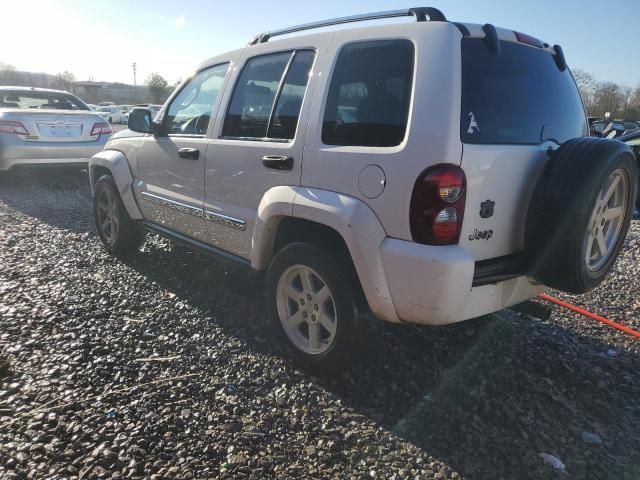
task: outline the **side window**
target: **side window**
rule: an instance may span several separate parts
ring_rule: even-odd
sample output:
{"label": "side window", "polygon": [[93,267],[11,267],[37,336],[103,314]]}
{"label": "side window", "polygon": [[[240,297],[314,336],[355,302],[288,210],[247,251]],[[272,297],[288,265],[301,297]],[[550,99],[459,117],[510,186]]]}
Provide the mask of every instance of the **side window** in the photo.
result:
{"label": "side window", "polygon": [[306,50],[296,53],[288,72],[277,101],[267,135],[269,138],[280,139],[294,139],[299,115],[302,103],[315,55],[313,51]]}
{"label": "side window", "polygon": [[165,130],[169,134],[205,135],[211,118],[213,106],[221,88],[229,65],[222,64],[199,71],[181,90],[171,103],[164,118]]}
{"label": "side window", "polygon": [[413,44],[408,40],[383,40],[360,42],[346,45],[339,54],[330,84],[324,115],[322,133],[322,142],[327,145],[389,147],[399,145],[404,138],[408,119],[413,75],[414,53]]}
{"label": "side window", "polygon": [[244,67],[236,84],[226,116],[222,131],[222,137],[241,138],[268,138],[286,140],[294,139],[300,110],[314,57],[314,51],[302,50],[294,52],[285,52],[260,56],[250,59]]}

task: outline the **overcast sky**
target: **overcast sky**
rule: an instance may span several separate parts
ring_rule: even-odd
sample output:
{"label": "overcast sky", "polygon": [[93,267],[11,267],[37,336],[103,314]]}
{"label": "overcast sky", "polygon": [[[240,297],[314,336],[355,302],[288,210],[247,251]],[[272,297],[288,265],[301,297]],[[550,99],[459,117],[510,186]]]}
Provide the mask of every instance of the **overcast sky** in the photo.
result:
{"label": "overcast sky", "polygon": [[[404,2],[375,0],[320,0],[251,1],[141,0],[67,0],[15,1],[3,1],[0,9],[0,61],[11,64],[22,70],[56,73],[66,70],[73,72],[78,80],[115,81],[133,83],[132,62],[137,62],[138,83],[142,83],[149,73],[158,72],[171,83],[188,75],[202,60],[222,52],[240,47],[259,32],[291,25],[352,14],[413,6]],[[636,87],[640,82],[640,0],[619,0],[612,2],[597,0],[422,0],[421,4],[439,7],[450,20],[492,24],[525,32],[552,44],[562,45],[570,67],[590,71],[598,80],[610,80]]]}

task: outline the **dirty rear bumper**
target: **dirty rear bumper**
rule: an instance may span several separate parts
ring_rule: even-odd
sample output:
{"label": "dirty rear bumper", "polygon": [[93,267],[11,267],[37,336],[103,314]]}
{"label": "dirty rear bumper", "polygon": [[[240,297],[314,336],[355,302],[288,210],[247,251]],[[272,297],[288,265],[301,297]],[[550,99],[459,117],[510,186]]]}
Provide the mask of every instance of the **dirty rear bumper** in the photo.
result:
{"label": "dirty rear bumper", "polygon": [[524,275],[514,276],[486,284],[474,286],[474,276],[476,272],[476,262],[461,246],[429,246],[401,240],[386,238],[380,246],[382,262],[395,309],[399,319],[405,322],[430,325],[442,325],[454,323],[497,311],[534,297],[545,290],[545,286],[537,284]]}

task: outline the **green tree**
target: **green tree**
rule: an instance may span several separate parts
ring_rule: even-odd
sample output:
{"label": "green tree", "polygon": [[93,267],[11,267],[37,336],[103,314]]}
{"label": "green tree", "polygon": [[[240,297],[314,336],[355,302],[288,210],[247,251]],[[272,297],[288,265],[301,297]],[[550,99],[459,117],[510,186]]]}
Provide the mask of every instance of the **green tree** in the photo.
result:
{"label": "green tree", "polygon": [[145,83],[148,88],[154,103],[161,103],[165,99],[168,94],[168,83],[166,79],[157,73],[151,73],[146,79]]}

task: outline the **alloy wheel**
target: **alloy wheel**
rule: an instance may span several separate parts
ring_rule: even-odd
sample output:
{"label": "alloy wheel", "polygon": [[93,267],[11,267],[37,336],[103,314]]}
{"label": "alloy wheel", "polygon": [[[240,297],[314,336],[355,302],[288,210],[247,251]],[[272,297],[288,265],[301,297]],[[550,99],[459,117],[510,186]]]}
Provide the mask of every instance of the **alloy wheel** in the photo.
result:
{"label": "alloy wheel", "polygon": [[308,354],[316,355],[324,353],[331,347],[335,340],[338,319],[334,297],[325,280],[313,269],[304,265],[292,265],[282,274],[277,285],[276,291],[278,315],[283,328],[287,336],[297,349]]}
{"label": "alloy wheel", "polygon": [[614,250],[621,232],[628,206],[630,183],[626,174],[622,169],[617,169],[610,174],[599,192],[587,227],[585,259],[587,268],[591,271],[597,271],[605,264]]}
{"label": "alloy wheel", "polygon": [[117,212],[118,207],[114,193],[109,188],[105,188],[100,192],[97,204],[98,225],[102,234],[107,241],[107,242],[112,243],[117,240],[119,229],[119,218]]}

